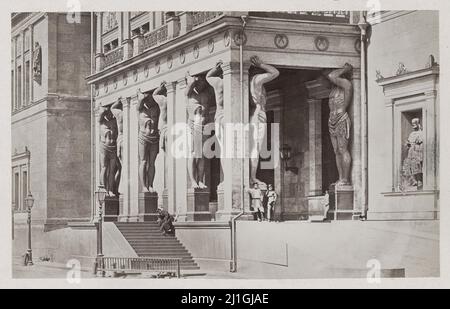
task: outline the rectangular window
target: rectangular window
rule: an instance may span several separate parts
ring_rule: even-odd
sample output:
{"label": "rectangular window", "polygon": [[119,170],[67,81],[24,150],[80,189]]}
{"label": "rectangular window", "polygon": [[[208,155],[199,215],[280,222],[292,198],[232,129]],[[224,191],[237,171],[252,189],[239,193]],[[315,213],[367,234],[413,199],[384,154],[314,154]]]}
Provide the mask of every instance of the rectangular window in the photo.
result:
{"label": "rectangular window", "polygon": [[14,208],[15,210],[19,210],[20,205],[19,196],[20,183],[19,178],[19,173],[17,172],[15,173],[14,174],[14,198],[13,202],[14,204]]}
{"label": "rectangular window", "polygon": [[16,96],[16,108],[21,108],[22,104],[22,68],[23,67],[19,66],[17,68],[17,81],[16,79],[17,86],[16,91],[17,89]]}
{"label": "rectangular window", "polygon": [[25,81],[25,90],[24,88],[25,94],[24,104],[25,106],[29,104],[30,104],[30,81],[31,83],[30,76],[30,61],[26,61],[25,70],[24,74],[25,78],[24,83]]}
{"label": "rectangular window", "polygon": [[28,192],[28,175],[27,171],[23,171],[22,176],[22,210],[26,210],[26,199]]}
{"label": "rectangular window", "polygon": [[13,111],[15,109],[14,102],[14,98],[15,94],[14,89],[14,70],[11,70],[11,107]]}
{"label": "rectangular window", "polygon": [[26,211],[26,198],[30,189],[29,164],[30,166],[30,152],[25,146],[25,151],[21,153],[17,153],[12,156],[12,207],[14,210],[19,212]]}

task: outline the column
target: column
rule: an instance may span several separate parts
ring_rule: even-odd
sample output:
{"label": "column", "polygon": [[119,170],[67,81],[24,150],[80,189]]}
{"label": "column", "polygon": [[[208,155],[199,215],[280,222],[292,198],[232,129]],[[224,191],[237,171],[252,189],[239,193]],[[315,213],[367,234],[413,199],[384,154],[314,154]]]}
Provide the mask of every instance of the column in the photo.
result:
{"label": "column", "polygon": [[129,221],[131,196],[130,195],[130,123],[129,119],[130,115],[130,106],[131,98],[129,97],[122,100],[123,108],[123,129],[122,160],[121,183],[121,201],[119,217],[119,221],[125,222]]}
{"label": "column", "polygon": [[184,11],[179,14],[180,22],[180,35],[182,35],[188,32],[192,29],[193,24],[192,23],[192,17],[190,13],[186,11]]}
{"label": "column", "polygon": [[122,35],[123,40],[122,43],[124,50],[124,59],[128,59],[132,57],[133,55],[133,41],[131,40],[130,33],[130,12],[123,12],[122,19],[123,23],[122,24]]}
{"label": "column", "polygon": [[322,143],[321,120],[321,105],[322,101],[319,99],[308,99],[309,113],[309,182],[309,191],[308,196],[321,196],[323,192],[322,185]]}
{"label": "column", "polygon": [[12,59],[13,57],[12,62],[13,78],[11,81],[13,85],[12,86],[13,92],[11,93],[12,101],[12,111],[15,111],[16,109],[17,100],[16,95],[17,87],[16,78],[17,70],[16,59],[17,55],[16,44],[16,37],[13,37],[11,41],[12,46],[13,44]]}
{"label": "column", "polygon": [[425,140],[424,147],[423,178],[423,190],[437,190],[436,180],[437,182],[437,163],[436,165],[438,151],[437,130],[436,103],[437,90],[432,90],[425,92],[425,107],[423,113],[423,118],[422,123],[424,136]]}
{"label": "column", "polygon": [[22,66],[21,75],[21,93],[19,94],[21,97],[21,101],[22,107],[26,105],[25,98],[25,76],[26,76],[25,72],[26,68],[25,63],[25,32],[23,29],[20,34],[22,38],[21,53],[21,68]]}
{"label": "column", "polygon": [[309,161],[309,190],[307,199],[308,201],[308,214],[309,220],[314,221],[316,220],[321,221],[324,219],[323,215],[325,210],[322,204],[322,197],[323,193],[322,182],[322,143],[321,120],[321,107],[322,99],[308,99],[309,119],[308,127],[309,145],[308,157]]}
{"label": "column", "polygon": [[171,82],[166,84],[167,94],[167,137],[166,152],[164,153],[165,159],[165,176],[163,198],[163,204],[164,208],[168,210],[170,214],[176,214],[178,211],[175,201],[175,197],[176,192],[175,188],[176,184],[175,181],[177,177],[175,166],[175,160],[171,148],[173,144],[174,137],[171,131],[174,126],[175,122],[175,114],[176,92],[176,82]]}
{"label": "column", "polygon": [[351,179],[354,191],[354,209],[357,211],[362,211],[361,207],[363,207],[362,200],[363,196],[362,187],[363,182],[362,175],[362,169],[363,167],[361,159],[362,149],[362,134],[361,93],[361,73],[360,68],[353,68],[353,97],[352,108],[348,109],[353,112],[350,115],[352,120],[351,137],[351,146],[352,144],[351,153],[352,160],[351,175]]}
{"label": "column", "polygon": [[29,48],[30,58],[30,68],[29,77],[30,78],[29,85],[30,89],[29,90],[29,99],[30,99],[29,103],[31,104],[33,101],[33,85],[34,81],[33,76],[33,57],[34,43],[33,28],[33,24],[31,24],[28,29],[29,29],[30,35],[30,44]]}
{"label": "column", "polygon": [[100,12],[96,13],[96,15],[97,20],[96,21],[96,47],[95,64],[96,72],[100,72],[102,70],[104,57],[103,53],[102,34],[102,12]]}
{"label": "column", "polygon": [[[187,217],[187,188],[188,184],[187,165],[187,148],[184,153],[176,153],[181,150],[174,148],[176,141],[172,140],[171,152],[175,155],[179,155],[175,159],[175,190],[174,195],[176,203],[176,212],[179,216],[177,221],[186,221]],[[185,92],[186,82],[183,76],[183,78],[177,81],[175,95],[175,102],[173,110],[174,114],[174,128],[182,128],[183,125],[186,125],[187,116],[186,115],[186,103]],[[174,130],[171,135],[173,139],[185,139],[186,135],[181,131]],[[185,142],[184,149],[187,146]]]}
{"label": "column", "polygon": [[139,176],[138,169],[139,165],[138,156],[138,132],[139,128],[138,124],[137,95],[132,95],[129,110],[129,139],[128,144],[129,150],[129,185],[130,189],[129,212],[129,221],[138,221],[138,215],[139,211],[138,206],[138,198],[140,189],[139,186]]}
{"label": "column", "polygon": [[[243,88],[244,97],[241,104],[241,87],[239,63],[231,62],[233,63],[224,63],[222,67],[223,71],[224,121],[227,126],[224,145],[225,145],[226,158],[221,158],[223,161],[223,181],[222,188],[218,188],[218,209],[216,216],[216,221],[227,221],[244,209],[243,202],[248,210],[248,201],[245,197],[248,195],[242,190],[243,183],[248,189],[249,177],[248,173],[249,165],[249,161],[246,152],[248,149],[248,139],[245,133],[239,130],[244,124],[248,124],[248,70],[249,66],[245,64],[243,72]],[[230,147],[234,147],[234,152],[230,152]],[[235,133],[235,137],[230,135]]]}

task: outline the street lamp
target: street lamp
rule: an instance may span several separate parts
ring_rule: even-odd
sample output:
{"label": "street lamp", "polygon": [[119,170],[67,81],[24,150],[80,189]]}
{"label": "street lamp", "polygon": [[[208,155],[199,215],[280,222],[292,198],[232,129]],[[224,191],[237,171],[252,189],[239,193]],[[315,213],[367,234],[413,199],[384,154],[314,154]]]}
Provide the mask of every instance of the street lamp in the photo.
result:
{"label": "street lamp", "polygon": [[103,252],[102,246],[103,248],[102,239],[102,232],[103,210],[103,206],[105,199],[107,193],[103,185],[98,185],[98,189],[95,193],[96,199],[97,200],[99,204],[98,213],[97,236],[97,252],[96,265],[99,266],[99,263],[98,265],[99,262],[101,267],[103,264]]}
{"label": "street lamp", "polygon": [[24,264],[27,266],[32,266],[33,264],[32,258],[31,239],[31,211],[34,204],[34,199],[30,191],[25,199],[25,200],[27,208],[28,218],[27,216],[28,232],[28,247],[27,251],[25,255]]}

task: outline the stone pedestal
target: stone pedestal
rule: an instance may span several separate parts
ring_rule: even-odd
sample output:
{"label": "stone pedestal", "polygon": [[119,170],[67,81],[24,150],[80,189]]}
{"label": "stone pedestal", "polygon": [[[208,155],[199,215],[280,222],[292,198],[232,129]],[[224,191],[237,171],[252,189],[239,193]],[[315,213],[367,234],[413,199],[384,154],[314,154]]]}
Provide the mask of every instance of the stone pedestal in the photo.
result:
{"label": "stone pedestal", "polygon": [[352,220],[354,212],[354,189],[352,185],[348,185],[335,187],[334,184],[329,187],[330,207],[328,212],[327,219],[332,220]]}
{"label": "stone pedestal", "polygon": [[186,221],[211,221],[211,214],[209,210],[209,189],[199,189],[187,189],[187,206]]}
{"label": "stone pedestal", "polygon": [[121,194],[119,197],[119,212],[118,221],[122,222],[126,222],[128,221],[128,217],[126,213],[125,215],[124,204],[124,196]]}
{"label": "stone pedestal", "polygon": [[163,202],[162,203],[164,209],[170,212],[169,209],[169,194],[168,189],[164,189],[162,195]]}
{"label": "stone pedestal", "polygon": [[312,222],[321,221],[322,221],[327,218],[324,215],[325,209],[323,201],[324,197],[325,196],[310,196],[307,198],[308,202],[308,220]]}
{"label": "stone pedestal", "polygon": [[138,212],[139,221],[156,221],[157,219],[158,196],[159,195],[155,192],[140,192],[139,195],[138,206],[139,214]]}
{"label": "stone pedestal", "polygon": [[105,199],[104,203],[104,207],[103,218],[104,222],[114,222],[118,221],[119,211],[120,207],[119,206],[119,197],[110,196],[106,196]]}

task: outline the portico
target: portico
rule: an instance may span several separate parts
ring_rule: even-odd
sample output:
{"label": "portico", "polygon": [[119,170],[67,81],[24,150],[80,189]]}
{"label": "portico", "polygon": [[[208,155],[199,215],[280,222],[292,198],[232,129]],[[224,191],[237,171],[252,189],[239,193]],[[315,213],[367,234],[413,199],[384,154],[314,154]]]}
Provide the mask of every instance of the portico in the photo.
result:
{"label": "portico", "polygon": [[[137,91],[152,92],[164,80],[167,85],[167,126],[168,130],[166,151],[161,150],[156,160],[156,174],[154,186],[158,194],[158,203],[178,217],[178,221],[195,220],[188,202],[189,189],[186,158],[174,156],[171,150],[178,135],[170,133],[178,123],[186,124],[185,76],[187,71],[192,75],[204,75],[221,59],[223,72],[224,114],[225,123],[238,124],[248,124],[250,114],[249,88],[250,57],[255,55],[281,71],[279,78],[267,85],[269,118],[271,123],[280,123],[279,144],[286,144],[293,149],[291,163],[298,167],[298,173],[286,169],[286,163],[278,160],[272,171],[260,171],[269,182],[274,182],[275,188],[281,196],[278,216],[282,219],[296,219],[307,218],[309,206],[316,196],[322,196],[324,192],[322,172],[326,164],[333,165],[324,137],[326,131],[322,125],[326,118],[326,97],[318,95],[304,84],[320,77],[322,68],[338,68],[349,62],[354,68],[352,81],[354,88],[353,100],[349,112],[352,123],[351,139],[351,153],[353,160],[351,172],[355,207],[362,207],[362,196],[365,189],[362,174],[361,148],[363,143],[360,87],[360,27],[351,23],[337,23],[333,25],[296,20],[249,16],[244,31],[240,12],[221,13],[203,24],[193,28],[185,20],[193,17],[187,12],[167,18],[165,25],[168,39],[148,49],[142,49],[152,32],[145,34],[134,34],[129,26],[119,28],[123,42],[117,49],[131,48],[132,52],[124,52],[121,59],[112,65],[103,61],[110,55],[104,53],[103,46],[97,47],[98,64],[103,68],[87,79],[95,88],[95,107],[108,106],[117,101],[119,97],[124,98],[124,149],[119,221],[137,221],[143,219],[139,215],[139,195],[138,158]],[[249,165],[248,158],[234,157],[225,159],[222,176],[219,165],[208,162],[206,177],[213,221],[227,221],[242,210],[248,211]],[[210,122],[214,116],[214,93],[211,87]],[[120,13],[122,25],[132,20],[130,13]],[[220,176],[224,183],[220,189],[211,180]],[[279,156],[279,149],[272,150],[274,156]],[[98,156],[95,169],[99,170]],[[217,202],[217,211],[212,209]],[[242,145],[248,145],[247,139]],[[98,183],[98,172],[95,176]]]}

